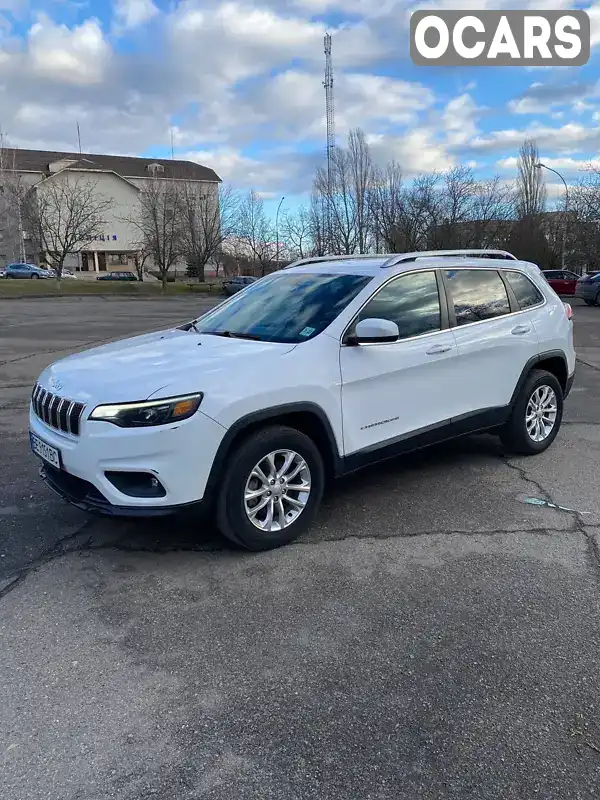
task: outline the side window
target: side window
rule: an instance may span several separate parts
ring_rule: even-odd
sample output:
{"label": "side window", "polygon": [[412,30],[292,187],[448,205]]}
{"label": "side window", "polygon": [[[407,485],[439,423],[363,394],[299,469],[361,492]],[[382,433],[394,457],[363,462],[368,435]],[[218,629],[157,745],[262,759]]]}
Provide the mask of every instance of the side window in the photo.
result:
{"label": "side window", "polygon": [[434,271],[426,271],[402,276],[391,282],[377,293],[360,312],[356,322],[368,318],[381,318],[395,322],[398,326],[401,339],[441,330],[441,310],[436,276]]}
{"label": "side window", "polygon": [[525,309],[541,304],[544,299],[541,293],[528,277],[522,273],[509,271],[505,273],[509,283],[514,293],[520,308]]}
{"label": "side window", "polygon": [[454,304],[457,325],[463,325],[483,320],[499,317],[510,313],[510,304],[506,289],[498,272],[494,270],[485,270],[457,269],[447,271],[446,275],[450,292],[450,302]]}

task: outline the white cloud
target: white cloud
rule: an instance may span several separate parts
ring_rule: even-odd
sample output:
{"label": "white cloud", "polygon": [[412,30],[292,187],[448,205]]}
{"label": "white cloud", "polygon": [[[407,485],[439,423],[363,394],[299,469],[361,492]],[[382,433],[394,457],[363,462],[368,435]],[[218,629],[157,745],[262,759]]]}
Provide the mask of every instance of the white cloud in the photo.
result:
{"label": "white cloud", "polygon": [[141,26],[155,17],[160,13],[156,5],[150,0],[116,0],[115,5],[115,16],[119,25],[124,29],[131,29]]}
{"label": "white cloud", "polygon": [[[590,166],[600,169],[600,159],[575,159],[570,157],[554,158],[543,157],[543,163],[552,169],[572,175],[583,171]],[[496,165],[502,169],[516,171],[518,163],[518,159],[515,155],[507,158],[497,160]],[[548,179],[548,172],[545,174]]]}
{"label": "white cloud", "polygon": [[446,133],[446,139],[449,146],[463,146],[478,133],[477,118],[480,110],[474,100],[468,93],[464,93],[449,101],[442,115],[442,123]]}
{"label": "white cloud", "polygon": [[41,14],[28,32],[29,55],[33,69],[40,75],[46,78],[61,82],[82,85],[98,84],[103,78],[111,55],[111,49],[105,40],[98,20],[90,19],[71,29],[64,25],[58,25],[45,15]]}
{"label": "white cloud", "polygon": [[182,157],[213,168],[221,178],[244,188],[251,188],[267,191],[270,184],[283,185],[291,177],[284,161],[272,164],[245,156],[240,151],[233,148],[222,148],[212,151],[208,150],[192,151],[185,153]]}
{"label": "white cloud", "polygon": [[526,137],[535,139],[541,152],[546,151],[567,153],[582,152],[600,147],[600,126],[586,126],[576,123],[569,123],[557,128],[537,123],[524,129],[515,129],[496,131],[492,133],[475,137],[470,144],[473,149],[488,152],[517,149]]}
{"label": "white cloud", "polygon": [[422,128],[417,128],[395,137],[378,134],[367,135],[366,139],[372,150],[375,160],[381,162],[395,160],[400,164],[406,177],[414,176],[421,173],[439,170],[445,170],[453,166],[455,162],[453,157],[446,150],[444,145],[436,142],[432,131]]}
{"label": "white cloud", "polygon": [[557,81],[545,83],[537,82],[530,85],[526,91],[508,103],[508,107],[512,114],[549,114],[562,107],[569,107],[572,112],[579,114],[594,108],[585,101],[591,98],[596,98],[600,96],[600,82],[590,83],[581,82],[561,83]]}
{"label": "white cloud", "polygon": [[596,3],[585,9],[587,12],[590,19],[591,46],[594,47],[600,44],[600,3]]}

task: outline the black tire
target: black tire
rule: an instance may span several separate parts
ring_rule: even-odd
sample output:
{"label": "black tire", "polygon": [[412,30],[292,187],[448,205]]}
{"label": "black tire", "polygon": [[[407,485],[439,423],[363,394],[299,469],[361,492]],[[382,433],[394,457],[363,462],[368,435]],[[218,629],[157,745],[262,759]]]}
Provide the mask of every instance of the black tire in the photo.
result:
{"label": "black tire", "polygon": [[[526,379],[513,408],[509,419],[501,433],[502,442],[509,450],[522,455],[536,455],[544,451],[551,445],[559,431],[562,419],[563,409],[563,390],[557,378],[550,372],[543,370],[532,370]],[[556,397],[557,412],[553,428],[546,438],[541,441],[537,442],[532,439],[527,430],[526,423],[527,408],[531,397],[541,386],[548,386],[553,390]]]}
{"label": "black tire", "polygon": [[35,274],[37,273],[32,273],[31,278],[32,279],[39,279],[39,275]]}
{"label": "black tire", "polygon": [[587,299],[585,299],[584,302],[589,306],[593,306],[595,305],[595,301]]}
{"label": "black tire", "polygon": [[597,306],[600,306],[600,292],[598,292],[598,294],[596,296],[593,304]]}
{"label": "black tire", "polygon": [[[257,552],[277,548],[294,540],[308,528],[315,517],[321,502],[325,480],[325,472],[322,456],[312,439],[294,428],[278,425],[266,427],[252,434],[239,445],[232,454],[222,480],[222,487],[217,500],[216,521],[221,533],[231,541],[249,550]],[[281,530],[268,531],[259,529],[250,521],[245,508],[244,495],[247,482],[256,465],[275,450],[292,450],[304,459],[310,472],[311,489],[305,507],[295,520]]]}

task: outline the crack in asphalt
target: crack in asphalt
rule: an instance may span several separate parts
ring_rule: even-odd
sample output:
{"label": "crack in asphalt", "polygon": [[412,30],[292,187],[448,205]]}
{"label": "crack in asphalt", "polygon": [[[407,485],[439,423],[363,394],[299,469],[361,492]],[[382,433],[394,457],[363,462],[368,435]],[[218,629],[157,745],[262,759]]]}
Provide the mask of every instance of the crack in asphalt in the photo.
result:
{"label": "crack in asphalt", "polygon": [[[594,570],[600,579],[600,546],[595,536],[586,529],[593,527],[600,527],[597,525],[588,525],[583,518],[582,514],[576,510],[569,511],[560,507],[558,510],[572,517],[573,525],[571,532],[577,532],[583,536],[587,544],[587,552]],[[502,456],[508,467],[518,472],[523,480],[536,488],[544,500],[551,503],[556,506],[560,505],[552,496],[550,492],[543,487],[540,482],[531,478],[525,468],[511,462],[507,456]]]}
{"label": "crack in asphalt", "polygon": [[[94,543],[94,531],[87,532],[98,520],[92,516],[72,533],[61,538],[43,553],[20,570],[16,575],[8,577],[0,587],[0,600],[20,585],[29,575],[57,558],[74,553],[89,553],[107,550],[112,550],[116,552],[165,554],[179,552],[219,552],[236,547],[227,541],[194,545],[173,544],[173,546],[152,544],[144,545],[112,540]],[[484,536],[489,537],[524,532],[517,528],[499,528],[487,531],[441,530],[393,533],[380,536],[351,534],[335,537],[323,537],[316,540],[300,540],[289,543],[288,547],[317,547],[325,543],[359,540],[383,541],[401,538],[413,538],[439,535]],[[525,532],[537,535],[554,535],[580,533],[586,541],[588,554],[593,567],[600,579],[600,544],[589,528],[600,528],[600,524],[586,524],[580,512],[557,508],[562,513],[572,517],[571,528],[526,528]],[[502,455],[501,459],[509,469],[517,473],[523,482],[535,488],[541,499],[558,506],[551,493],[537,480],[530,476],[526,467],[513,462],[508,455]]]}
{"label": "crack in asphalt", "polygon": [[540,498],[559,506],[550,495],[550,494],[540,483],[529,476],[526,468],[512,462],[508,456],[502,455],[501,457],[508,468],[513,470],[518,473],[520,477],[524,482],[533,486],[542,497]]}
{"label": "crack in asphalt", "polygon": [[594,370],[600,372],[600,367],[599,367],[584,360],[577,356],[576,361]]}
{"label": "crack in asphalt", "polygon": [[[58,558],[76,553],[89,553],[105,551],[132,553],[153,553],[162,555],[181,552],[216,553],[231,549],[251,556],[253,552],[238,548],[224,539],[222,544],[214,542],[196,546],[188,545],[159,546],[132,544],[126,542],[112,541],[93,543],[93,533],[72,547],[65,546],[81,537],[87,528],[96,520],[90,519],[74,532],[59,540],[50,548],[15,575],[8,578],[6,583],[0,590],[0,600],[16,588],[32,573]],[[499,535],[510,535],[524,532],[539,535],[549,536],[579,533],[587,534],[575,523],[571,528],[552,528],[546,527],[522,529],[516,528],[500,528],[487,531],[471,531],[463,529],[433,530],[388,534],[380,536],[351,534],[337,537],[324,537],[317,540],[299,540],[289,543],[286,547],[317,547],[331,543],[349,541],[368,541],[372,542],[435,536],[480,536],[491,537]],[[587,537],[595,544],[594,536]],[[600,568],[600,552],[597,562]]]}

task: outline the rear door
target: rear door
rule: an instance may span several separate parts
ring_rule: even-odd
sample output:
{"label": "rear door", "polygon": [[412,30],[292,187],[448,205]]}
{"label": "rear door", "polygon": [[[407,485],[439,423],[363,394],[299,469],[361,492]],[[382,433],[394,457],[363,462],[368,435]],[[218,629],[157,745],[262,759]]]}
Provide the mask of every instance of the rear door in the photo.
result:
{"label": "rear door", "polygon": [[568,273],[562,271],[557,272],[556,287],[556,291],[559,295],[563,295],[569,293]]}
{"label": "rear door", "polygon": [[502,408],[509,403],[522,371],[529,360],[539,352],[539,343],[534,323],[535,309],[545,302],[540,292],[526,276],[518,270],[510,271],[466,267],[447,270],[443,272],[448,292],[450,318],[457,344],[456,369],[455,377],[460,393],[461,414],[468,414]]}
{"label": "rear door", "polygon": [[568,271],[564,272],[565,280],[565,294],[573,295],[575,293],[575,289],[579,276],[575,273]]}

